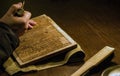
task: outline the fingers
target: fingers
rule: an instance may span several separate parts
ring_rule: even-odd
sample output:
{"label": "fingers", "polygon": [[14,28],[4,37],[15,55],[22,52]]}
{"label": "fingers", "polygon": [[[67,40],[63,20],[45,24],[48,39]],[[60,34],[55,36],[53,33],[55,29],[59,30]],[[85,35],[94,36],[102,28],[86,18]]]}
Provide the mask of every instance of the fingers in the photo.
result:
{"label": "fingers", "polygon": [[37,23],[32,20],[30,20],[31,16],[31,13],[27,11],[24,11],[24,12],[23,16],[19,17],[15,16],[14,15],[15,12],[22,7],[22,2],[20,2],[16,4],[13,4],[10,8],[7,13],[7,15],[13,15],[11,17],[15,23],[24,25],[25,30],[26,29],[30,29],[34,27],[33,26]]}
{"label": "fingers", "polygon": [[37,24],[34,20],[29,20],[27,26],[27,28],[28,30],[33,28],[33,26]]}
{"label": "fingers", "polygon": [[15,12],[22,7],[22,3],[20,2],[16,4],[13,4],[10,8],[7,13],[8,16],[10,16],[16,21],[22,23],[20,22],[25,23],[30,19],[31,16],[31,13],[27,11],[24,11],[24,13],[22,17],[20,17],[14,16]]}
{"label": "fingers", "polygon": [[24,15],[21,17],[24,18],[25,20],[29,20],[31,16],[31,13],[27,11],[24,11]]}
{"label": "fingers", "polygon": [[33,26],[37,24],[34,20],[29,20],[29,24]]}
{"label": "fingers", "polygon": [[9,15],[13,15],[15,12],[16,11],[22,7],[22,3],[20,2],[16,4],[13,4],[10,8],[7,13]]}
{"label": "fingers", "polygon": [[13,4],[8,11],[0,20],[0,21],[5,23],[9,25],[10,26],[12,30],[18,30],[14,32],[18,34],[18,35],[22,33],[25,33],[23,32],[27,29],[29,29],[33,28],[33,26],[37,23],[32,20],[30,20],[31,14],[30,12],[26,11],[25,10],[23,16],[18,17],[20,16],[15,16],[15,12],[22,7],[22,3],[20,2],[21,3]]}
{"label": "fingers", "polygon": [[24,15],[21,17],[13,16],[14,20],[19,23],[26,24],[29,20],[31,16],[31,13],[27,11],[24,11]]}
{"label": "fingers", "polygon": [[23,21],[25,25],[25,29],[28,29],[30,25],[28,25],[30,17],[31,17],[31,13],[27,11],[25,11],[23,16],[21,18],[22,20],[20,21],[24,20]]}

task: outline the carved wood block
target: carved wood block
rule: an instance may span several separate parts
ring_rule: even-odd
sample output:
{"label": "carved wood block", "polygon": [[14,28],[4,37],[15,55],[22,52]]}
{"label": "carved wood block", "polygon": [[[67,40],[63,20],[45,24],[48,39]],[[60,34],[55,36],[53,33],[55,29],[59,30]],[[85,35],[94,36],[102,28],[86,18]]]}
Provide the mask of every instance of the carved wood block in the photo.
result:
{"label": "carved wood block", "polygon": [[15,51],[13,54],[13,55],[17,61],[20,66],[26,65],[32,63],[33,63],[39,60],[39,61],[58,54],[69,50],[66,50],[68,49],[70,50],[76,48],[77,44],[73,39],[58,26],[51,18],[45,15],[43,15],[33,18],[37,23],[37,25],[32,29],[27,31],[24,35],[20,37],[20,45]]}

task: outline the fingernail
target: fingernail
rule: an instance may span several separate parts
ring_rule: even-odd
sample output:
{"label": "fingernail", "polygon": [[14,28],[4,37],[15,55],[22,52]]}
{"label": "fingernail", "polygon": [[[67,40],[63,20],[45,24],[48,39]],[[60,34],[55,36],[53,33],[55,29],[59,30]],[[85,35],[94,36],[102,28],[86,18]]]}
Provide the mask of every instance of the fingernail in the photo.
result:
{"label": "fingernail", "polygon": [[34,24],[36,24],[38,23],[34,21]]}
{"label": "fingernail", "polygon": [[19,2],[18,5],[22,6],[22,2]]}

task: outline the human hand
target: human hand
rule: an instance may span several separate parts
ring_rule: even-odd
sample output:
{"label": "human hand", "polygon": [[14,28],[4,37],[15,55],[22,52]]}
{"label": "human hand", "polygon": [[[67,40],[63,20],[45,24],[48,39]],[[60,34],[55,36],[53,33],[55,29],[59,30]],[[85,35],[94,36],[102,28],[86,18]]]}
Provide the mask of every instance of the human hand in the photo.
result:
{"label": "human hand", "polygon": [[10,26],[11,29],[19,36],[23,34],[24,33],[26,29],[30,29],[34,27],[33,26],[37,23],[35,21],[31,20],[30,21],[31,13],[27,11],[24,11],[23,17],[22,15],[21,17],[15,16],[15,12],[22,7],[22,3],[20,2],[21,3],[14,4],[10,7],[6,14],[0,19],[0,21]]}

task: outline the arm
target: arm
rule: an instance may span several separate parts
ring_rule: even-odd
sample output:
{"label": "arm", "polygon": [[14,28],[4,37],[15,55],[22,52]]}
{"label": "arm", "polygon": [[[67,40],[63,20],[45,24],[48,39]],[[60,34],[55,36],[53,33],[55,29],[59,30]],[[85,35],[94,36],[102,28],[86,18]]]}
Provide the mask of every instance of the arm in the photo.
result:
{"label": "arm", "polygon": [[4,60],[8,60],[7,59],[12,53],[19,44],[19,40],[17,36],[15,34],[10,28],[9,26],[8,28],[8,25],[4,23],[0,22],[0,65],[1,65],[6,61]]}
{"label": "arm", "polygon": [[31,13],[27,11],[25,11],[22,17],[18,17],[14,15],[16,11],[17,10],[21,8],[22,4],[21,2],[17,4],[13,4],[8,11],[0,20],[0,66],[2,65],[13,52],[17,47],[19,45],[19,41],[18,37],[24,33],[26,29],[32,28],[33,26],[33,25],[37,24],[33,21],[31,19],[30,21]]}

